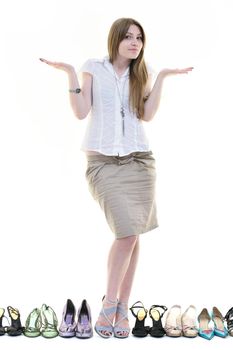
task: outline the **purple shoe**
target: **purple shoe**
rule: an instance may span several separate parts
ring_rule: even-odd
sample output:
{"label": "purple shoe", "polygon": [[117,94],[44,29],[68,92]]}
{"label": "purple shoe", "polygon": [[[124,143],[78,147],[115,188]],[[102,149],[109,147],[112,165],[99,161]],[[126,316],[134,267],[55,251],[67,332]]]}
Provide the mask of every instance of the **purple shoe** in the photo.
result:
{"label": "purple shoe", "polygon": [[86,300],[84,299],[79,309],[77,314],[78,318],[76,329],[76,337],[81,338],[89,338],[93,336],[93,332],[91,316],[91,311],[89,306]]}
{"label": "purple shoe", "polygon": [[75,336],[75,330],[76,326],[75,317],[76,310],[74,305],[72,301],[69,299],[67,299],[67,302],[63,310],[62,320],[61,324],[59,328],[59,335],[62,337],[66,337],[66,338]]}

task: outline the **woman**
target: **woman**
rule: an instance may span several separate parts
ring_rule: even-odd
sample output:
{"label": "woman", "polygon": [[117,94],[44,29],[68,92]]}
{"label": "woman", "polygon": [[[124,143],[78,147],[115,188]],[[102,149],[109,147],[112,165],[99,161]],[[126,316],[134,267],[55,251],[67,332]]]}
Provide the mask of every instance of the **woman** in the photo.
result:
{"label": "woman", "polygon": [[41,58],[42,62],[64,71],[68,74],[71,107],[79,120],[84,119],[91,112],[87,129],[82,148],[86,152],[88,164],[86,175],[90,190],[93,196],[99,203],[105,214],[108,224],[115,235],[115,239],[109,253],[108,261],[107,287],[100,314],[95,326],[96,332],[103,337],[107,338],[113,335],[120,338],[127,337],[130,331],[127,316],[128,304],[139,253],[139,235],[157,227],[155,199],[155,162],[143,129],[143,121],[151,121],[159,106],[162,85],[165,78],[170,75],[188,73],[193,67],[182,69],[164,69],[160,71],[152,88],[152,71],[144,62],[145,34],[143,28],[136,20],[129,18],[120,18],[113,23],[108,36],[108,45],[109,57],[100,60],[92,59],[87,61],[82,68],[82,84],[81,88],[73,66],[65,63],[52,62]]}

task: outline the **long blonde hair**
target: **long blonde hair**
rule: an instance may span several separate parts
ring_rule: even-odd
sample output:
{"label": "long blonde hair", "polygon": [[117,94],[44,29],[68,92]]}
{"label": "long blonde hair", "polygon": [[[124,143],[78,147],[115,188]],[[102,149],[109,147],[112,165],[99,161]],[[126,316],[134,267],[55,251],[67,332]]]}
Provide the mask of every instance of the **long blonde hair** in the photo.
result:
{"label": "long blonde hair", "polygon": [[136,59],[131,60],[130,69],[130,86],[129,99],[132,110],[136,113],[138,118],[141,119],[144,113],[145,91],[148,78],[148,74],[146,66],[144,59],[144,50],[146,39],[144,31],[140,23],[132,18],[118,18],[112,25],[109,32],[108,39],[108,49],[110,62],[113,63],[116,58],[117,58],[119,45],[124,38],[131,24],[132,25],[136,25],[140,29],[142,37],[142,41],[143,45],[139,55]]}

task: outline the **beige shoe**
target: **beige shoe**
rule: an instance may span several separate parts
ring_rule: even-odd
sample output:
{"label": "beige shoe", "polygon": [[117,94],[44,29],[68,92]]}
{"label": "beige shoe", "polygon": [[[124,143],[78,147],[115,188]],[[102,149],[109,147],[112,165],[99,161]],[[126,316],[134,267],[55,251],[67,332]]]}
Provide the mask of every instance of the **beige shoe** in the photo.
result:
{"label": "beige shoe", "polygon": [[173,306],[172,306],[168,313],[166,320],[164,329],[165,329],[167,336],[174,337],[179,337],[182,335],[181,316],[181,309],[180,305],[175,305]]}
{"label": "beige shoe", "polygon": [[198,330],[196,324],[196,310],[195,306],[192,305],[191,304],[183,314],[181,318],[183,336],[193,338],[197,336],[198,332]]}

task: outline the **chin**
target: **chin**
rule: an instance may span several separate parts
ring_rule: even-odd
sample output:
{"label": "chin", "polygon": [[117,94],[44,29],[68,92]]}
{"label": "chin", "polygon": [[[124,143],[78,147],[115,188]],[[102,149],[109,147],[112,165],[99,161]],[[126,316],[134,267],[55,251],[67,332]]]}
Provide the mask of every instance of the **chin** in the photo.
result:
{"label": "chin", "polygon": [[135,59],[140,55],[137,53],[131,53],[128,58],[131,59]]}

